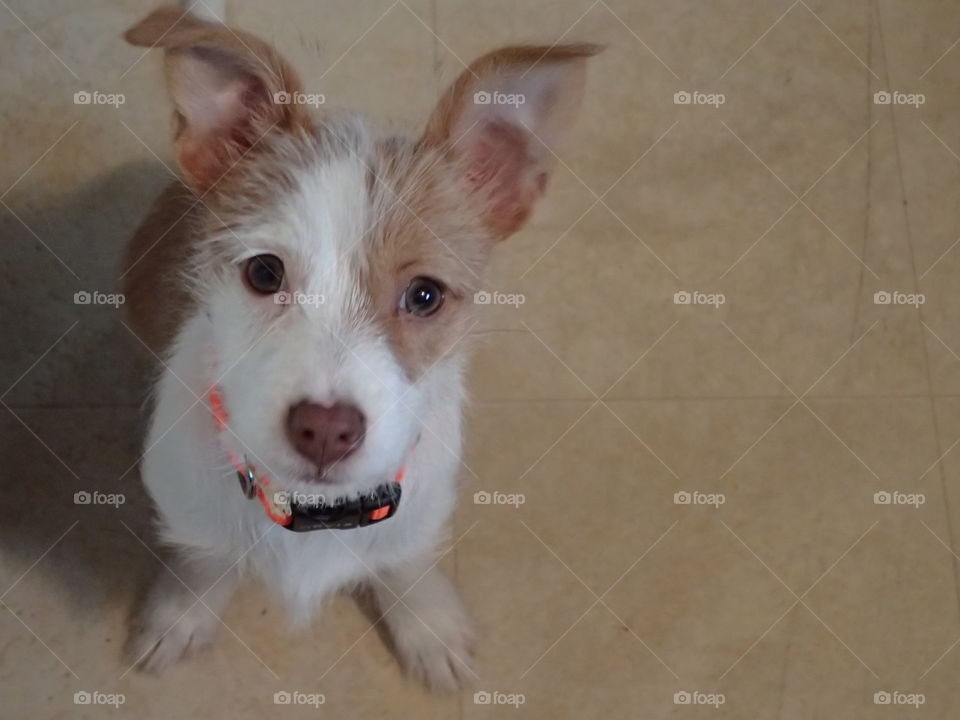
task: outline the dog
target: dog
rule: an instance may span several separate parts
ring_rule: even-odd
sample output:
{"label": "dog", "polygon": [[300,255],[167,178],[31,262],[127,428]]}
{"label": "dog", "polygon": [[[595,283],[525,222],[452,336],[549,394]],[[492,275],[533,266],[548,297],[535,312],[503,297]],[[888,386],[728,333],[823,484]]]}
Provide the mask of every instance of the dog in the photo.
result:
{"label": "dog", "polygon": [[357,115],[310,110],[296,71],[266,42],[219,22],[174,7],[158,9],[125,33],[132,45],[162,49],[174,114],[173,145],[181,177],[163,192],[127,247],[122,283],[133,331],[160,361],[140,474],[157,512],[157,534],[169,554],[132,619],[126,654],[141,670],[159,671],[212,640],[221,615],[244,575],[255,575],[282,598],[294,624],[307,622],[324,597],[342,589],[363,589],[373,597],[403,667],[433,690],[452,690],[469,683],[475,624],[452,584],[435,565],[456,500],[464,396],[465,345],[485,264],[494,246],[521,228],[545,190],[555,156],[581,105],[587,61],[599,48],[585,44],[507,47],[474,61],[443,94],[418,138],[387,136]]}

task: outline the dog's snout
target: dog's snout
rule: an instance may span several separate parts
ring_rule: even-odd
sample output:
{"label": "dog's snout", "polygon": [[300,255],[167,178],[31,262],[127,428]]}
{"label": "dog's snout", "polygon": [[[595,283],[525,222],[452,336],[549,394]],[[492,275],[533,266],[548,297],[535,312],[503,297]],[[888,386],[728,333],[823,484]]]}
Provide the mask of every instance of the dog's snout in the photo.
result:
{"label": "dog's snout", "polygon": [[321,470],[333,463],[345,458],[353,452],[362,444],[365,432],[365,416],[354,406],[338,403],[329,408],[315,403],[303,402],[291,407],[288,417],[287,432],[296,451],[311,461]]}

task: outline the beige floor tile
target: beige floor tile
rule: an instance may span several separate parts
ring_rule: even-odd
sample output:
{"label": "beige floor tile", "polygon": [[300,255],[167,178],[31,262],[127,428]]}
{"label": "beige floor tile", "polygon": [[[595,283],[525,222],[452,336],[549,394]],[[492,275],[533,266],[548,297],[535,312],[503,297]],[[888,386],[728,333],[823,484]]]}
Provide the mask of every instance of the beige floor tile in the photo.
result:
{"label": "beige floor tile", "polygon": [[[942,637],[953,637],[957,629],[956,601],[950,555],[931,534],[948,537],[942,494],[937,482],[917,480],[938,456],[932,436],[929,401],[814,400],[809,404],[830,430],[801,406],[791,411],[752,448],[722,482],[702,483],[702,492],[724,492],[727,501],[718,509],[689,507],[677,528],[611,593],[610,602],[624,620],[670,664],[691,689],[725,692],[729,706],[762,715],[779,706],[800,714],[802,708],[869,708],[873,692],[882,689],[915,690],[920,673],[942,653]],[[703,453],[689,464],[708,468],[715,453],[706,428],[694,422],[688,444]],[[874,492],[925,493],[925,503],[918,508],[874,504]],[[796,596],[800,594],[836,635],[826,629],[801,605],[789,610]],[[750,413],[727,407],[726,412],[737,419]],[[875,678],[853,655],[859,655],[879,677]],[[879,482],[862,463],[876,469]],[[653,614],[650,607],[670,610]]]}
{"label": "beige floor tile", "polygon": [[794,208],[728,275],[728,327],[760,369],[764,364],[794,392],[801,394],[813,385],[850,347],[860,265],[806,209]]}
{"label": "beige floor tile", "polygon": [[492,329],[479,334],[474,345],[476,352],[471,364],[470,385],[474,399],[478,402],[532,400],[548,398],[559,399],[594,399],[590,392],[530,331],[521,324],[518,328]]}
{"label": "beige floor tile", "polygon": [[[916,291],[913,255],[905,215],[894,124],[887,115],[886,106],[872,106],[870,134],[861,143],[864,151],[869,148],[868,212],[860,219],[862,240],[849,248],[861,257],[854,319],[850,331],[848,351],[812,390],[811,395],[919,395],[928,392],[927,361],[920,312],[913,305],[878,304],[878,297],[902,297]],[[824,200],[836,204],[842,203],[846,195],[840,188],[830,188],[827,180],[815,190],[816,201]],[[822,217],[832,225],[833,211],[827,210]],[[852,229],[848,237],[858,237]],[[875,43],[874,54],[880,53]]]}
{"label": "beige floor tile", "polygon": [[[952,275],[957,266],[955,242],[960,235],[960,215],[953,200],[957,183],[957,156],[960,146],[960,125],[957,121],[958,104],[955,83],[957,57],[950,47],[956,39],[942,7],[925,2],[908,9],[896,3],[879,3],[873,17],[875,32],[881,39],[882,57],[880,90],[923,94],[923,105],[883,106],[883,113],[895,127],[897,136],[898,176],[903,187],[907,225],[905,234],[910,244],[917,286],[904,286],[903,291],[921,292],[926,300],[919,313],[926,326],[923,333],[929,358],[931,382],[935,392],[956,392],[960,385],[956,361],[950,349],[960,344],[960,337],[955,333],[956,303],[952,302]],[[910,14],[911,22],[905,23],[906,13]]]}
{"label": "beige floor tile", "polygon": [[[484,629],[478,656],[479,691],[524,695],[520,714],[530,717],[576,717],[584,707],[615,714],[630,706],[661,704],[668,687],[635,682],[635,677],[671,678],[669,672],[600,604],[590,610],[595,598],[670,524],[660,521],[656,527],[625,521],[636,497],[647,493],[634,479],[618,475],[627,467],[615,459],[636,451],[628,432],[604,410],[582,403],[485,404],[472,424],[473,449],[468,460],[480,477],[479,492],[498,493],[501,503],[472,502],[468,492],[457,525],[468,532],[457,547],[458,578]],[[647,454],[648,461],[637,461],[634,470],[646,465],[644,482],[669,492],[668,472],[652,468],[656,461]],[[489,710],[464,697],[465,717],[486,717]],[[602,556],[582,541],[583,536],[608,536]],[[625,480],[637,488],[628,498],[621,493]],[[532,439],[521,443],[507,442],[521,431]],[[613,515],[617,518],[615,536],[606,530]],[[503,447],[504,453],[484,452],[488,447]],[[519,506],[506,504],[520,495],[523,501]],[[596,658],[585,665],[584,657]]]}
{"label": "beige floor tile", "polygon": [[932,390],[935,394],[957,394],[960,390],[960,334],[957,330],[960,313],[954,300],[956,271],[960,270],[960,258],[949,253],[919,284],[919,290],[923,295],[924,303],[919,311],[930,369],[930,379]]}
{"label": "beige floor tile", "polygon": [[239,26],[272,39],[288,56],[301,73],[301,78],[307,91],[324,94],[326,107],[363,111],[378,121],[387,120],[408,131],[416,131],[423,126],[436,95],[432,80],[435,41],[430,28],[431,4],[425,0],[397,4],[387,0],[358,4],[344,0],[324,5],[322,15],[336,19],[336,32],[318,18],[316,3],[302,0],[284,4],[282,13],[267,5],[252,3],[239,4],[236,22]]}
{"label": "beige floor tile", "polygon": [[[812,399],[809,410],[798,405],[773,426],[789,402],[776,400],[612,402],[611,407],[630,429],[598,406],[563,436],[585,403],[570,403],[567,418],[545,416],[542,403],[483,405],[471,426],[476,445],[469,459],[483,490],[525,495],[522,505],[465,504],[457,526],[469,532],[458,547],[458,575],[485,628],[480,654],[481,690],[525,695],[524,713],[552,717],[577,703],[639,703],[655,717],[670,715],[674,691],[724,692],[727,700],[720,716],[767,715],[782,706],[786,718],[837,708],[856,715],[873,712],[872,694],[883,689],[928,693],[933,708],[939,686],[918,679],[960,631],[951,556],[933,535],[949,539],[940,482],[923,475],[938,457],[928,399]],[[725,493],[726,501],[719,509],[673,504],[676,490]],[[543,437],[495,460],[481,448],[499,447],[531,426]],[[920,508],[874,504],[874,492],[925,493]],[[563,694],[575,671],[590,677],[583,695]],[[552,435],[561,438],[526,476],[514,482]],[[633,683],[611,684],[623,662],[636,669]],[[679,480],[630,434],[635,433],[679,476]],[[620,476],[623,453],[630,455],[631,477]],[[602,553],[581,538],[604,537]],[[572,658],[594,657],[587,670]],[[742,455],[732,470],[718,482],[717,477]],[[810,606],[796,605],[793,590]],[[467,712],[483,713],[466,699]],[[592,478],[579,484],[565,478]]]}

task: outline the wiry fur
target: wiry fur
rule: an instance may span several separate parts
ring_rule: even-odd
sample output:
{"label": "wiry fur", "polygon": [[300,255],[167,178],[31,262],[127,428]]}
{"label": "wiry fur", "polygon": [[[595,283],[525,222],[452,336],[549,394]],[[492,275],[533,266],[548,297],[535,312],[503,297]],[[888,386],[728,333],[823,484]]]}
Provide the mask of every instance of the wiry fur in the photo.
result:
{"label": "wiry fur", "polygon": [[[178,109],[178,157],[188,182],[168,188],[130,245],[124,278],[135,330],[163,361],[141,472],[159,515],[158,535],[172,550],[172,573],[159,576],[136,620],[127,651],[142,667],[158,670],[211,639],[221,613],[243,574],[254,573],[282,596],[295,623],[305,623],[321,600],[340,587],[372,586],[404,666],[435,688],[452,689],[467,677],[473,624],[449,582],[432,565],[454,506],[460,452],[465,337],[471,328],[473,301],[490,249],[527,214],[543,187],[545,160],[502,112],[486,120],[474,110],[480,130],[464,127],[465,146],[440,131],[440,119],[420,141],[381,135],[357,116],[308,118],[291,108],[275,109],[263,94],[272,88],[249,57],[237,62],[230,53],[242,53],[225,28],[164,10],[154,14],[127,34],[138,43],[167,42],[173,55],[171,84]],[[368,492],[407,466],[401,508],[389,521],[358,529],[297,534],[280,528],[240,492],[226,450],[246,459],[278,489],[325,495],[326,501]],[[305,400],[325,406],[343,402],[360,409],[367,420],[365,439],[352,454],[328,468],[319,484],[316,466],[293,449],[284,427],[289,408]],[[244,261],[266,252],[283,259],[285,290],[308,300],[287,306],[251,292],[241,279]],[[412,279],[422,276],[438,279],[444,287],[444,304],[434,317],[413,317],[398,302]],[[538,87],[539,73],[530,72],[530,91],[542,96],[526,116],[533,125],[550,114],[563,87],[548,47],[538,49],[552,86]],[[217,432],[206,393],[216,382],[229,410],[228,432]],[[580,62],[588,51],[559,48],[557,63]],[[256,53],[292,75],[276,52],[260,43]],[[220,106],[204,107],[211,83],[220,83]],[[520,74],[508,51],[493,67]],[[448,94],[438,112],[449,113],[460,107]],[[517,55],[532,70],[536,48]],[[251,139],[251,117],[267,131]],[[455,129],[462,113],[445,124]]]}

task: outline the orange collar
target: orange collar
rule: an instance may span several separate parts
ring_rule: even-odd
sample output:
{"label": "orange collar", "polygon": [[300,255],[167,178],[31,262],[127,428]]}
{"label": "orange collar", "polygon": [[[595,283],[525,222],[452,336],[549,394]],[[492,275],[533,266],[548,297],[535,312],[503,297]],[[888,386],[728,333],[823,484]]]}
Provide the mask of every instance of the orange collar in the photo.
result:
{"label": "orange collar", "polygon": [[[302,532],[319,529],[347,529],[374,524],[393,516],[397,510],[401,495],[401,484],[405,474],[405,466],[400,469],[392,482],[382,484],[370,493],[351,500],[338,500],[331,504],[323,502],[313,503],[301,503],[287,493],[276,490],[269,479],[243,458],[243,461],[222,442],[230,462],[235,469],[243,492],[249,499],[258,498],[267,516],[274,522],[291,531]],[[208,392],[210,407],[216,426],[221,433],[226,432],[229,415],[224,402],[222,390],[218,385],[213,385]]]}

